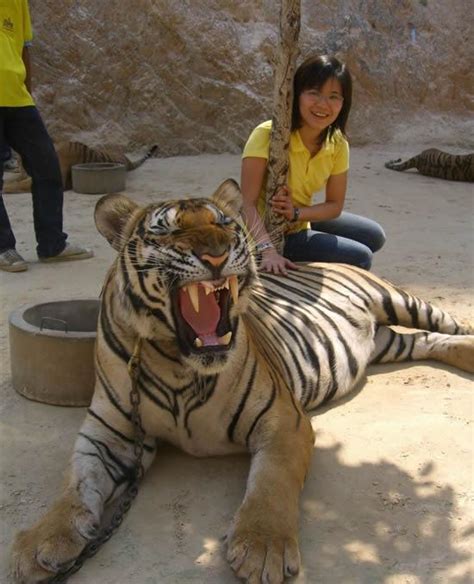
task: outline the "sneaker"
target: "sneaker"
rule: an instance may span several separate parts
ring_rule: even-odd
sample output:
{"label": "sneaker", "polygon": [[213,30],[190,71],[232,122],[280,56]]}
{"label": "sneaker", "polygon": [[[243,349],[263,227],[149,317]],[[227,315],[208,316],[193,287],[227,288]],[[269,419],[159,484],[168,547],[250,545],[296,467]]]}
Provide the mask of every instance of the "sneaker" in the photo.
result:
{"label": "sneaker", "polygon": [[12,272],[16,272],[25,271],[28,269],[28,265],[22,256],[14,249],[8,249],[0,253],[0,269],[5,271]]}
{"label": "sneaker", "polygon": [[65,247],[63,251],[58,254],[54,256],[46,257],[39,257],[39,261],[47,263],[87,259],[93,257],[94,254],[92,250],[73,244],[67,242]]}

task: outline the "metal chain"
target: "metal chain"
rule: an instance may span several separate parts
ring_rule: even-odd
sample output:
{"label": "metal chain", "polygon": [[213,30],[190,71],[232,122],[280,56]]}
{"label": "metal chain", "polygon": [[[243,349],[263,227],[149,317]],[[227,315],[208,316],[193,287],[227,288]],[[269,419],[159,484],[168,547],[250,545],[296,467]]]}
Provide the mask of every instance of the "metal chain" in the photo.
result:
{"label": "metal chain", "polygon": [[145,435],[141,421],[141,417],[139,409],[141,398],[138,388],[138,381],[140,370],[140,361],[141,339],[138,338],[128,364],[128,372],[131,379],[130,403],[132,407],[131,416],[134,432],[134,450],[135,460],[133,472],[133,479],[116,504],[116,508],[109,523],[93,541],[89,542],[70,567],[50,579],[42,581],[46,584],[64,584],[70,576],[79,570],[86,560],[94,556],[103,544],[107,542],[121,524],[138,492],[138,485],[144,473],[142,461]]}

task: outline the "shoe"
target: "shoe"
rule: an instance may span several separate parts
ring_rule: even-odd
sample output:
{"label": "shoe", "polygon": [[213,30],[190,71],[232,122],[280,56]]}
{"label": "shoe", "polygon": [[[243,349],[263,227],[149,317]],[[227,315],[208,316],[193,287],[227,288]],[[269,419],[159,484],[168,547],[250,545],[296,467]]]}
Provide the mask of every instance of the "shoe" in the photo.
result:
{"label": "shoe", "polygon": [[54,256],[44,257],[39,257],[39,261],[46,263],[58,262],[67,261],[87,259],[93,257],[94,254],[92,250],[70,243],[66,243],[66,246],[63,251],[58,254]]}
{"label": "shoe", "polygon": [[0,253],[0,269],[5,271],[12,272],[16,272],[25,271],[28,269],[28,265],[21,255],[14,249],[8,249]]}

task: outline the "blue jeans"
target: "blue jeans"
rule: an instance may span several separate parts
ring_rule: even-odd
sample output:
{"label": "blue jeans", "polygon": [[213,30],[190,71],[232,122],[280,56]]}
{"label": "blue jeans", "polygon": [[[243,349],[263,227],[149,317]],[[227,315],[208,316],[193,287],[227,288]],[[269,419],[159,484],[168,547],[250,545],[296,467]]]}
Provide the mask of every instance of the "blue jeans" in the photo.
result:
{"label": "blue jeans", "polygon": [[285,239],[284,256],[293,261],[312,261],[345,263],[358,266],[367,270],[371,268],[373,254],[384,245],[386,238],[384,231],[380,225],[373,220],[347,212],[342,212],[338,218],[331,220],[312,223],[310,229],[287,235]]}
{"label": "blue jeans", "polygon": [[[14,149],[21,157],[24,168],[32,179],[33,219],[37,245],[37,254],[41,257],[55,256],[64,249],[67,236],[63,231],[63,189],[60,169],[54,146],[37,109],[33,105],[24,107],[0,107],[0,151],[7,145]],[[0,252],[15,248],[16,242],[1,194],[0,195]],[[3,188],[3,165],[0,165],[0,194]]]}

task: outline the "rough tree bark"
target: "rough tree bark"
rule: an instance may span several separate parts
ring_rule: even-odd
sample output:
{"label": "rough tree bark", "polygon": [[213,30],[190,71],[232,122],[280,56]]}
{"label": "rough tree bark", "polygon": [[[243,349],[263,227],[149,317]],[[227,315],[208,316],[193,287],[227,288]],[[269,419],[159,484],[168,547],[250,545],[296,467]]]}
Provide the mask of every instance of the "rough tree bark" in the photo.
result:
{"label": "rough tree bark", "polygon": [[290,138],[291,118],[293,91],[293,79],[296,60],[298,53],[298,42],[300,27],[300,0],[281,0],[280,15],[280,40],[275,60],[272,128],[268,166],[268,176],[266,186],[266,210],[264,220],[266,228],[275,247],[281,254],[283,247],[283,238],[287,222],[284,218],[273,213],[269,204],[271,198],[279,187],[286,184],[289,164],[288,153]]}

